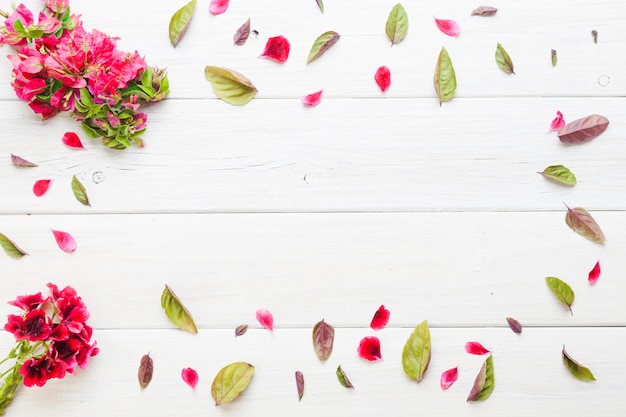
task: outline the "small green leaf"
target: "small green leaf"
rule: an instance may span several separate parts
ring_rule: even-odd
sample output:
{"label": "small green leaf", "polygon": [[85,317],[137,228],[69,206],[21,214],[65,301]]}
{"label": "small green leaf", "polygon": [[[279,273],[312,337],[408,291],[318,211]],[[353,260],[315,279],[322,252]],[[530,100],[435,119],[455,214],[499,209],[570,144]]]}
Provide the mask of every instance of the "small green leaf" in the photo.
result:
{"label": "small green leaf", "polygon": [[82,204],[87,206],[91,206],[85,188],[75,175],[72,177],[71,186],[75,198]]}
{"label": "small green leaf", "polygon": [[514,66],[512,61],[510,57],[506,51],[499,42],[497,46],[495,54],[496,63],[502,71],[508,74],[515,74],[514,70]]}
{"label": "small green leaf", "polygon": [[540,173],[546,178],[554,182],[565,185],[570,186],[575,185],[577,181],[575,175],[566,167],[562,165],[553,165],[546,168]]}
{"label": "small green leaf", "polygon": [[575,232],[589,240],[595,243],[602,244],[606,241],[606,239],[600,227],[590,213],[584,209],[579,207],[573,208],[567,207],[567,212],[565,220],[567,225]]}
{"label": "small green leaf", "polygon": [[143,389],[147,387],[152,379],[153,373],[153,359],[147,354],[142,356],[138,372],[138,378],[140,386]]}
{"label": "small green leaf", "polygon": [[316,0],[316,2],[321,12],[324,13],[324,7],[323,0]]}
{"label": "small green leaf", "polygon": [[321,56],[332,46],[340,39],[340,35],[334,31],[327,31],[318,37],[314,42],[311,48],[306,62],[307,64],[315,60]]}
{"label": "small green leaf", "polygon": [[232,105],[243,105],[251,101],[258,91],[249,79],[236,71],[216,66],[205,66],[205,77],[211,83],[213,90],[217,97]]}
{"label": "small green leaf", "polygon": [[340,384],[346,388],[349,388],[354,389],[354,387],[348,377],[342,369],[340,364],[336,370],[336,375]]}
{"label": "small green leaf", "polygon": [[555,49],[551,49],[551,57],[552,65],[554,68],[557,64],[557,51]]}
{"label": "small green leaf", "polygon": [[492,355],[489,356],[482,365],[481,369],[476,377],[472,388],[468,396],[467,401],[483,401],[489,398],[495,387],[495,382],[493,360]]}
{"label": "small green leaf", "polygon": [[197,0],[192,0],[173,14],[170,20],[169,29],[169,36],[171,44],[175,47],[183,37],[187,29],[193,15],[195,11]]}
{"label": "small green leaf", "polygon": [[409,22],[407,13],[402,5],[398,2],[392,9],[388,17],[386,24],[386,32],[387,36],[393,45],[400,43],[407,36]]}
{"label": "small green leaf", "polygon": [[232,401],[247,388],[255,371],[255,367],[249,363],[243,362],[234,362],[222,368],[214,378],[211,389],[211,393],[216,405],[228,403]]}
{"label": "small green leaf", "polygon": [[171,289],[166,285],[161,298],[161,305],[170,321],[179,328],[187,331],[191,333],[197,333],[197,328],[193,319],[190,313]]}
{"label": "small green leaf", "polygon": [[428,368],[431,355],[431,340],[430,333],[427,321],[424,321],[415,327],[413,332],[408,339],[403,349],[402,356],[402,363],[405,374],[411,379],[419,383],[423,379],[424,375]]}
{"label": "small green leaf", "polygon": [[570,356],[565,350],[565,346],[563,346],[562,355],[563,361],[566,367],[570,372],[573,376],[582,381],[594,381],[596,380],[592,372],[587,368],[579,363]]}
{"label": "small green leaf", "polygon": [[558,278],[554,277],[546,277],[546,282],[549,287],[554,294],[563,304],[567,305],[569,309],[571,314],[573,314],[571,307],[574,301],[575,296],[573,291],[569,285],[563,281]]}
{"label": "small green leaf", "polygon": [[15,259],[18,259],[28,254],[20,248],[11,240],[4,234],[0,233],[0,244],[8,256]]}
{"label": "small green leaf", "polygon": [[434,84],[437,95],[439,99],[440,105],[444,102],[450,100],[454,97],[457,85],[455,73],[452,62],[446,49],[442,48],[438,58],[434,78]]}

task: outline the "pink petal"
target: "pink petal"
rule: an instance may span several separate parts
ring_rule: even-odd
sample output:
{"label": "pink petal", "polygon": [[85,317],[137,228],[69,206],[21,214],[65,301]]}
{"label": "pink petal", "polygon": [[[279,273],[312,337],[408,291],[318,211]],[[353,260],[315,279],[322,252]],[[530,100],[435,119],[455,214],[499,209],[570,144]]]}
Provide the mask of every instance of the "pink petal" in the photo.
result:
{"label": "pink petal", "polygon": [[209,8],[210,13],[214,15],[218,15],[224,13],[228,8],[229,4],[229,0],[211,0],[211,2]]}
{"label": "pink petal", "polygon": [[319,90],[319,91],[306,95],[301,98],[302,102],[305,107],[312,107],[318,105],[321,101],[322,94],[323,90]]}
{"label": "pink petal", "polygon": [[268,310],[263,308],[256,311],[256,317],[260,324],[265,328],[271,331],[273,331],[273,316],[271,312]]}
{"label": "pink petal", "polygon": [[477,342],[468,342],[465,344],[465,348],[466,352],[471,354],[478,355],[483,355],[489,352],[491,352],[479,343]]}
{"label": "pink petal", "polygon": [[384,305],[381,305],[374,315],[371,321],[370,326],[373,330],[380,330],[384,328],[387,324],[389,320],[390,315],[390,311],[385,308]]}
{"label": "pink petal", "polygon": [[288,40],[282,36],[275,37],[269,38],[266,44],[265,49],[261,55],[261,57],[272,59],[280,63],[284,63],[288,59],[290,48],[290,44]]}
{"label": "pink petal", "polygon": [[70,253],[75,251],[77,247],[77,244],[75,240],[69,233],[61,231],[52,230],[52,232],[58,245],[60,249],[66,252]]}
{"label": "pink petal", "polygon": [[458,378],[458,367],[457,367],[449,369],[443,372],[440,379],[440,385],[442,389],[442,390],[446,390],[456,382]]}
{"label": "pink petal", "polygon": [[601,270],[599,261],[597,261],[597,262],[593,268],[589,273],[588,280],[590,284],[595,284],[598,280],[600,276]]}
{"label": "pink petal", "polygon": [[383,93],[387,91],[390,86],[390,72],[389,68],[385,66],[382,66],[377,69],[374,78],[377,84]]}
{"label": "pink petal", "polygon": [[73,148],[84,148],[84,147],[81,141],[76,133],[72,132],[67,132],[63,135],[62,140],[62,142],[66,145]]}
{"label": "pink petal", "polygon": [[382,357],[380,347],[380,340],[376,337],[364,337],[360,342],[357,351],[358,355],[362,358],[369,361],[373,361],[382,360]]}
{"label": "pink petal", "polygon": [[458,37],[460,33],[460,28],[456,21],[452,20],[440,19],[434,18],[435,22],[440,31],[449,36]]}
{"label": "pink petal", "polygon": [[191,388],[195,389],[198,382],[198,374],[194,369],[190,368],[185,368],[184,370],[183,368],[181,375],[184,382],[188,384]]}
{"label": "pink petal", "polygon": [[565,124],[565,122],[563,118],[563,114],[559,111],[557,111],[557,117],[555,117],[551,123],[550,128],[550,130],[558,130],[562,128]]}
{"label": "pink petal", "polygon": [[44,180],[39,180],[35,182],[33,188],[33,192],[35,196],[39,197],[45,194],[47,191],[52,180],[50,179],[42,179]]}

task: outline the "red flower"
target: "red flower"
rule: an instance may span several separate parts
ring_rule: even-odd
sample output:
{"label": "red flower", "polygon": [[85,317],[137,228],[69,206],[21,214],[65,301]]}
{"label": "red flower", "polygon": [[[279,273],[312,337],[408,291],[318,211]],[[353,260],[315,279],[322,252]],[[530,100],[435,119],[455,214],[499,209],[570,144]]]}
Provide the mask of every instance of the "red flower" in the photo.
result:
{"label": "red flower", "polygon": [[381,305],[374,315],[371,321],[370,326],[373,330],[380,330],[384,328],[387,324],[389,320],[390,315],[390,311],[385,308],[384,305]]}
{"label": "red flower", "polygon": [[9,304],[24,310],[27,312],[33,310],[37,308],[47,300],[43,298],[41,292],[35,294],[22,296],[18,296],[15,300],[7,302]]}
{"label": "red flower", "polygon": [[20,369],[20,373],[24,378],[23,382],[25,386],[30,387],[36,385],[40,387],[44,385],[49,379],[56,378],[63,378],[66,373],[66,369],[63,363],[54,360],[45,354],[43,357],[30,359],[24,362]]}
{"label": "red flower", "polygon": [[44,310],[38,309],[27,312],[25,316],[9,315],[8,320],[4,327],[5,330],[12,333],[17,340],[21,340],[25,339],[31,341],[45,340],[49,337],[51,328],[50,327],[49,320]]}
{"label": "red flower", "polygon": [[373,361],[382,360],[382,357],[380,347],[380,340],[376,337],[364,337],[360,342],[357,351],[358,355],[362,358],[369,361]]}
{"label": "red flower", "polygon": [[290,44],[286,38],[282,36],[275,37],[269,38],[266,44],[265,49],[261,55],[261,57],[269,58],[274,60],[280,63],[284,63],[288,58],[290,50]]}
{"label": "red flower", "polygon": [[73,333],[80,333],[83,329],[84,323],[89,319],[89,313],[81,298],[79,297],[71,297],[69,298],[60,298],[55,301],[55,305],[58,310],[58,316],[62,323],[67,326],[68,330]]}

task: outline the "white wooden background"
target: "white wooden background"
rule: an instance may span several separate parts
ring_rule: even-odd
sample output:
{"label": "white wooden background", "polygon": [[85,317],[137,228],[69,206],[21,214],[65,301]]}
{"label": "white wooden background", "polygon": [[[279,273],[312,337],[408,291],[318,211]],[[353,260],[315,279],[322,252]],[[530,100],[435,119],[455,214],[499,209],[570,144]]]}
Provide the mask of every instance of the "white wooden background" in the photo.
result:
{"label": "white wooden background", "polygon": [[[233,0],[225,15],[210,16],[207,0],[201,0],[188,33],[175,50],[166,35],[170,16],[186,2],[72,0],[72,8],[91,27],[120,37],[119,47],[140,52],[150,64],[169,68],[171,97],[150,108],[145,149],[109,150],[82,136],[87,150],[71,150],[60,143],[61,134],[80,127],[65,114],[43,123],[10,90],[10,62],[0,59],[0,192],[0,229],[31,254],[17,261],[0,255],[0,298],[46,290],[45,282],[75,286],[89,307],[100,353],[80,375],[52,381],[42,388],[21,389],[6,415],[27,417],[43,415],[188,416],[411,416],[423,414],[449,416],[624,415],[626,256],[626,151],[624,113],[626,106],[626,8],[617,0],[550,2],[535,0],[490,2],[501,10],[491,18],[469,16],[478,3],[456,0],[404,3],[411,25],[405,42],[390,48],[383,28],[395,1],[326,0],[322,15],[313,0]],[[215,98],[203,72],[205,65],[226,66],[247,75],[260,90],[256,98],[244,107],[233,107]],[[403,375],[400,352],[415,324],[429,320],[434,353],[425,379],[418,386]],[[547,128],[559,109],[568,121],[594,113],[604,114],[612,123],[600,138],[580,146],[563,146]],[[221,366],[243,359],[258,368],[247,391],[231,405],[214,407],[209,384]],[[466,341],[479,341],[493,351],[496,387],[490,399],[478,405],[464,401],[484,358],[464,353]],[[174,329],[160,308],[160,295],[166,282],[183,300],[200,326],[197,336]],[[565,204],[588,208],[608,236],[606,245],[596,245],[575,234],[564,224]],[[440,107],[431,82],[440,47],[448,49],[458,76],[457,97]],[[336,327],[335,351],[324,365],[312,352],[311,327],[322,318]],[[285,65],[258,58],[269,36],[287,36],[293,49]],[[576,293],[572,317],[545,286],[545,276],[558,276],[571,284]],[[580,181],[573,189],[554,185],[535,173],[554,163],[572,168]],[[329,29],[342,34],[340,41],[317,62],[304,65],[312,40]],[[572,378],[561,362],[562,346],[596,374],[597,382],[584,383]],[[359,339],[374,334],[380,337],[384,362],[366,363],[355,354]],[[141,391],[136,378],[140,358],[150,351],[156,371],[149,387]],[[49,228],[70,231],[78,242],[77,252],[68,255],[56,247]],[[232,46],[232,34],[249,16],[259,35],[242,46]],[[495,65],[494,50],[500,41],[515,63],[516,75],[505,75]],[[388,328],[374,333],[367,325],[381,303],[392,311]],[[450,39],[436,29],[432,17],[457,19],[462,36]],[[85,183],[93,207],[82,207],[70,193],[72,174]],[[391,68],[392,85],[383,97],[372,79],[379,65]],[[459,365],[460,380],[445,393],[438,385],[441,371]],[[254,316],[259,307],[273,311],[276,328],[273,334],[259,327]],[[180,370],[193,366],[201,376],[195,392],[181,381]],[[55,179],[47,195],[37,199],[31,191],[35,179]],[[304,109],[299,97],[324,88],[322,104]],[[354,391],[340,387],[333,372],[340,363],[355,385]],[[39,168],[19,169],[10,163],[11,152],[38,163]],[[587,273],[599,258],[604,271],[595,287],[587,284]],[[302,370],[306,383],[304,398],[298,403],[293,373]],[[513,316],[525,325],[522,336],[513,334],[504,317]],[[245,322],[252,327],[245,336],[234,338],[234,327]],[[0,350],[9,351],[13,338],[6,332],[0,339]],[[15,308],[0,303],[0,315],[12,314]],[[558,66],[551,66],[550,49],[558,50]],[[599,32],[597,45],[590,36],[593,28]]]}

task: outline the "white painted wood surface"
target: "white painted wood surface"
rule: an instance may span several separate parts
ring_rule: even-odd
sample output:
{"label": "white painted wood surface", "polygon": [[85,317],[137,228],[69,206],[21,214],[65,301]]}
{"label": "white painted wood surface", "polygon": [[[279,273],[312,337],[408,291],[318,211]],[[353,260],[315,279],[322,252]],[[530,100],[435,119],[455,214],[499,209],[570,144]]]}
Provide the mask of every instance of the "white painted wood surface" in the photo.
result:
{"label": "white painted wood surface", "polygon": [[[167,27],[171,14],[183,4],[113,0],[106,2],[72,0],[73,11],[82,15],[86,25],[120,37],[120,48],[139,51],[151,65],[168,66],[172,93],[166,101],[151,107],[145,148],[113,152],[83,137],[87,150],[75,151],[61,145],[60,135],[79,126],[64,115],[43,123],[13,96],[9,62],[0,58],[0,150],[0,229],[31,254],[17,261],[0,255],[0,294],[6,301],[20,294],[43,291],[48,281],[76,287],[89,307],[100,351],[86,370],[38,389],[21,389],[7,416],[108,414],[118,416],[290,415],[409,416],[426,413],[448,416],[624,415],[623,378],[626,368],[622,347],[626,339],[626,267],[625,80],[626,10],[617,0],[554,2],[493,2],[500,12],[491,18],[470,17],[474,5],[463,1],[403,2],[410,19],[409,36],[391,49],[383,31],[387,14],[395,2],[326,1],[323,15],[312,0],[234,0],[225,15],[210,16],[207,0],[201,1],[187,35],[175,50],[168,44]],[[246,74],[260,90],[258,96],[245,107],[232,107],[216,99],[203,75],[204,65],[227,66]],[[400,351],[415,324],[428,319],[433,333],[433,358],[425,380],[418,386],[403,376]],[[232,405],[215,407],[210,397],[210,382],[220,367],[238,359],[258,367],[248,391]],[[593,113],[605,114],[612,123],[602,137],[582,146],[563,146],[547,128],[559,109],[568,121]],[[493,350],[497,389],[484,404],[468,404],[465,400],[483,359],[465,354],[463,344],[474,339]],[[199,325],[198,336],[175,330],[160,309],[160,293],[167,282],[186,303]],[[456,98],[440,107],[432,86],[433,67],[442,45],[451,53],[459,85]],[[564,203],[589,209],[605,231],[608,243],[598,246],[573,233],[564,223]],[[312,325],[323,317],[337,328],[336,347],[328,363],[319,363],[310,342]],[[258,58],[268,37],[281,34],[290,40],[293,52],[284,66]],[[343,37],[323,58],[307,66],[304,62],[315,36],[332,28]],[[572,315],[549,293],[544,277],[560,276],[577,292]],[[580,181],[574,188],[558,187],[536,173],[551,164],[566,164]],[[568,374],[559,357],[562,346],[595,373],[597,382],[581,383]],[[355,354],[361,336],[380,336],[384,362],[367,364]],[[155,378],[142,392],[135,377],[140,357],[149,350],[155,361]],[[78,251],[68,255],[56,247],[49,228],[65,230],[77,237]],[[497,41],[503,44],[515,62],[516,75],[508,76],[499,71],[493,57]],[[232,45],[232,33],[249,17],[260,36],[239,47]],[[373,333],[368,321],[381,303],[391,309],[390,327]],[[437,31],[432,17],[457,19],[463,32],[456,40]],[[69,184],[73,174],[85,183],[93,207],[83,207],[73,198]],[[382,97],[372,77],[378,65],[390,66],[393,86]],[[273,311],[277,327],[272,335],[258,326],[253,313],[262,306]],[[438,387],[441,372],[459,364],[460,380],[446,393]],[[198,370],[201,380],[195,393],[181,381],[180,370],[188,365]],[[324,88],[323,103],[311,109],[301,107],[300,96]],[[333,371],[341,363],[357,388],[348,391],[338,384]],[[37,169],[18,169],[7,158],[11,152],[41,164]],[[32,196],[32,183],[41,178],[55,179],[49,191],[41,198]],[[307,386],[302,402],[298,403],[293,372],[303,370]],[[587,284],[587,273],[599,258],[604,272],[595,286]],[[504,317],[513,315],[525,325],[522,336],[511,333]],[[234,338],[234,327],[245,322],[252,328],[244,337]],[[2,353],[10,348],[13,339],[6,333],[0,339]],[[558,65],[552,68],[549,52],[558,50]],[[10,305],[0,304],[1,317],[14,311]],[[598,44],[592,43],[591,29],[599,31]]]}

